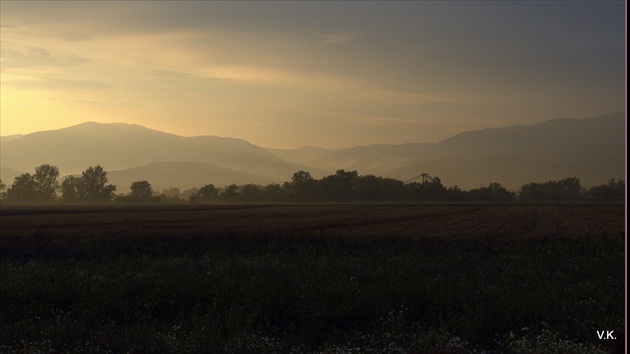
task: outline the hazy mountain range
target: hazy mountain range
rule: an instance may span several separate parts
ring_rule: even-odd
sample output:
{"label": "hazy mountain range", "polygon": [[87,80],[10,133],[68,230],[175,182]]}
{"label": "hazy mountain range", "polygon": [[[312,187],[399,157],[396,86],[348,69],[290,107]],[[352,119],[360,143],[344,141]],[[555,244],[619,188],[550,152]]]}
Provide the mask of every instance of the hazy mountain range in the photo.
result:
{"label": "hazy mountain range", "polygon": [[57,130],[0,138],[0,177],[8,185],[22,172],[33,172],[36,166],[47,163],[59,166],[62,175],[77,174],[89,166],[100,164],[109,172],[108,177],[123,193],[135,180],[148,180],[158,192],[170,186],[185,189],[212,183],[219,187],[233,183],[242,184],[249,183],[264,184],[288,181],[294,172],[301,170],[309,171],[316,179],[331,174],[339,169],[356,170],[362,175],[371,174],[395,178],[405,181],[422,173],[438,176],[446,186],[457,185],[464,189],[476,188],[496,181],[509,188],[515,190],[525,183],[560,179],[577,175],[586,187],[607,182],[610,177],[623,178],[625,169],[625,115],[623,111],[598,117],[575,119],[556,119],[529,126],[514,126],[465,132],[437,143],[410,143],[398,145],[377,144],[340,149],[327,149],[310,146],[293,149],[266,149],[239,139],[209,136],[183,137],[150,129],[137,125],[119,123],[105,124],[89,122]]}

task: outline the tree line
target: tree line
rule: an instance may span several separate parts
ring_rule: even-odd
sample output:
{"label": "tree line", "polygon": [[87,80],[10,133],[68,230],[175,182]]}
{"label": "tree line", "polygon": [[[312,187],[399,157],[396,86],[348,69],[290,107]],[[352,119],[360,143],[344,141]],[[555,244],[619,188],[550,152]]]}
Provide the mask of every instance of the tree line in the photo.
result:
{"label": "tree line", "polygon": [[274,183],[263,186],[252,184],[238,185],[232,184],[220,189],[211,184],[181,192],[178,188],[169,188],[157,194],[147,180],[135,181],[130,185],[131,192],[127,194],[116,194],[116,186],[108,183],[107,172],[100,166],[90,166],[78,176],[66,176],[61,181],[58,166],[44,164],[35,168],[35,173],[24,173],[16,177],[9,189],[0,179],[0,199],[9,202],[41,203],[64,202],[102,203],[107,202],[135,203],[182,202],[202,203],[213,202],[270,203],[295,202],[299,203],[320,202],[391,202],[456,201],[467,202],[559,201],[594,200],[623,200],[625,196],[625,180],[610,179],[607,184],[595,186],[587,190],[581,187],[579,178],[571,177],[560,180],[525,184],[516,192],[509,191],[499,183],[494,182],[486,186],[465,191],[456,186],[445,187],[438,177],[420,182],[405,183],[399,180],[371,175],[359,175],[357,171],[339,170],[335,173],[317,180],[307,171],[296,171],[290,180],[281,184]]}

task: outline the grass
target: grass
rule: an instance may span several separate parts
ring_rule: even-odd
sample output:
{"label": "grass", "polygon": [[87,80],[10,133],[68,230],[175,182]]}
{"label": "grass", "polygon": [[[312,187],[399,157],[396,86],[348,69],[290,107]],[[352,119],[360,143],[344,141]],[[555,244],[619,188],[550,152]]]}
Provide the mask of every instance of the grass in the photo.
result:
{"label": "grass", "polygon": [[432,353],[448,348],[461,352],[557,352],[562,353],[605,352],[613,343],[597,338],[597,331],[614,330],[620,334],[624,321],[624,240],[618,237],[491,240],[467,237],[463,239],[367,237],[332,237],[299,231],[293,234],[266,232],[225,231],[181,236],[176,231],[154,235],[141,233],[78,238],[51,237],[41,231],[15,241],[4,241],[0,267],[0,352],[206,352],[210,353],[311,352],[395,352]]}

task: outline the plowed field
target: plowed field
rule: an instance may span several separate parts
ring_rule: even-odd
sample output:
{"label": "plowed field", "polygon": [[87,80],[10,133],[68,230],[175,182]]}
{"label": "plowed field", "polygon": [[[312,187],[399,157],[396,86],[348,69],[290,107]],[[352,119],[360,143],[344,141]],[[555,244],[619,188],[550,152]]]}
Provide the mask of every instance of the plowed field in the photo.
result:
{"label": "plowed field", "polygon": [[453,238],[508,238],[571,237],[624,237],[625,210],[623,205],[290,205],[130,206],[112,206],[98,207],[5,207],[1,208],[0,227],[3,237],[28,236],[34,233],[52,236],[81,237],[117,235],[207,235],[232,233],[254,235],[258,234],[286,236],[290,235],[364,237],[402,237],[421,238],[430,237]]}

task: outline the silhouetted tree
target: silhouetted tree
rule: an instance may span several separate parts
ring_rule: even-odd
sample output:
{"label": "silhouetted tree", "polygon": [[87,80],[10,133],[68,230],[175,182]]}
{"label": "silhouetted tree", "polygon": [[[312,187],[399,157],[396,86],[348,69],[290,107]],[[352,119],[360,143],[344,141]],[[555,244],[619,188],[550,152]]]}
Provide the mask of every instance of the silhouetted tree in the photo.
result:
{"label": "silhouetted tree", "polygon": [[444,193],[445,197],[446,200],[453,201],[461,201],[466,199],[467,197],[467,193],[461,190],[461,188],[457,185],[449,187],[448,187]]}
{"label": "silhouetted tree", "polygon": [[569,177],[571,178],[566,178],[557,182],[558,186],[558,197],[562,200],[575,200],[580,198],[581,194],[582,187],[581,186],[580,179],[576,177]]}
{"label": "silhouetted tree", "polygon": [[199,190],[199,188],[193,187],[193,188],[186,190],[183,191],[181,195],[181,196],[184,200],[188,200],[191,201],[191,198],[197,194]]}
{"label": "silhouetted tree", "polygon": [[281,189],[281,194],[283,199],[281,200],[286,201],[296,201],[294,184],[292,182],[286,181],[282,184]]}
{"label": "silhouetted tree", "polygon": [[59,187],[58,179],[59,175],[59,171],[58,167],[52,165],[44,164],[35,168],[35,174],[26,173],[16,177],[13,186],[7,192],[7,198],[12,201],[29,202],[51,202],[55,200],[57,196],[56,192]]}
{"label": "silhouetted tree", "polygon": [[504,188],[501,184],[497,182],[492,182],[488,186],[470,190],[469,193],[470,199],[477,201],[509,201],[514,200],[515,194],[511,192]]}
{"label": "silhouetted tree", "polygon": [[191,196],[191,201],[210,201],[218,199],[219,191],[213,184],[209,184],[199,189],[195,195]]}
{"label": "silhouetted tree", "polygon": [[107,173],[101,166],[97,165],[97,166],[89,168],[82,172],[82,174],[77,190],[80,200],[102,202],[107,201],[111,201],[115,196],[116,187],[108,184]]}
{"label": "silhouetted tree", "polygon": [[359,176],[355,181],[353,188],[356,193],[357,199],[364,201],[369,201],[382,200],[383,196],[381,188],[381,184],[378,177],[371,175],[364,176]]}
{"label": "silhouetted tree", "polygon": [[600,200],[623,200],[625,196],[625,183],[623,179],[617,180],[615,178],[611,178],[608,183],[604,185],[594,186],[590,188],[586,195],[587,199]]}
{"label": "silhouetted tree", "polygon": [[354,179],[353,188],[356,200],[367,201],[394,201],[402,199],[405,191],[403,182],[389,178],[377,177],[373,175],[367,175],[365,176],[359,176]]}
{"label": "silhouetted tree", "polygon": [[238,192],[238,188],[236,184],[232,184],[228,186],[227,186],[223,192],[220,194],[221,198],[227,201],[235,201],[237,200]]}
{"label": "silhouetted tree", "polygon": [[278,202],[285,201],[286,197],[286,193],[284,187],[278,184],[272,183],[264,187],[262,192],[264,200],[270,202]]}
{"label": "silhouetted tree", "polygon": [[404,182],[402,181],[390,178],[381,178],[380,181],[381,187],[385,196],[386,196],[388,200],[400,200],[406,198],[406,190]]}
{"label": "silhouetted tree", "polygon": [[327,200],[348,201],[353,200],[355,196],[354,185],[358,176],[358,171],[346,171],[342,169],[341,170],[337,170],[335,174],[324,177],[321,181],[321,186],[323,195]]}
{"label": "silhouetted tree", "polygon": [[173,187],[162,190],[164,191],[162,193],[162,194],[166,199],[173,200],[180,200],[181,193],[179,188]]}
{"label": "silhouetted tree", "polygon": [[153,191],[151,184],[148,181],[145,180],[141,181],[133,181],[130,187],[131,191],[130,196],[131,201],[136,202],[146,202],[150,201],[152,197]]}
{"label": "silhouetted tree", "polygon": [[571,177],[558,181],[550,181],[542,183],[530,183],[522,186],[518,194],[518,198],[521,200],[526,200],[530,201],[539,200],[562,201],[563,200],[576,200],[580,198],[581,187],[579,178],[575,177]]}
{"label": "silhouetted tree", "polygon": [[6,184],[2,182],[1,178],[0,181],[0,200],[3,200],[6,196]]}
{"label": "silhouetted tree", "polygon": [[316,199],[317,195],[317,181],[313,179],[310,173],[306,171],[301,170],[294,173],[292,177],[290,187],[293,197],[297,201],[312,201]]}
{"label": "silhouetted tree", "polygon": [[259,187],[254,184],[248,184],[241,186],[239,193],[239,200],[246,202],[259,202],[263,200],[263,192]]}
{"label": "silhouetted tree", "polygon": [[58,180],[59,176],[59,170],[57,166],[46,164],[36,167],[33,177],[34,180],[37,185],[38,201],[54,201],[57,197],[56,193],[59,188],[59,184]]}
{"label": "silhouetted tree", "polygon": [[533,182],[528,184],[523,185],[519,190],[518,195],[518,199],[523,200],[543,200],[546,196],[545,188],[543,184]]}
{"label": "silhouetted tree", "polygon": [[32,202],[37,201],[38,195],[37,183],[35,181],[33,177],[30,173],[23,173],[15,178],[13,183],[11,187],[7,190],[7,200],[15,202]]}
{"label": "silhouetted tree", "polygon": [[445,200],[447,193],[447,189],[443,186],[441,181],[438,177],[434,177],[432,181],[427,180],[427,181],[421,183],[415,182],[409,183],[407,187],[409,191],[409,196],[414,200]]}
{"label": "silhouetted tree", "polygon": [[66,176],[62,181],[61,186],[62,200],[68,202],[72,202],[76,201],[80,199],[79,192],[79,185],[81,182],[80,178],[75,176]]}

